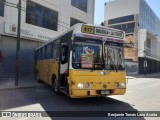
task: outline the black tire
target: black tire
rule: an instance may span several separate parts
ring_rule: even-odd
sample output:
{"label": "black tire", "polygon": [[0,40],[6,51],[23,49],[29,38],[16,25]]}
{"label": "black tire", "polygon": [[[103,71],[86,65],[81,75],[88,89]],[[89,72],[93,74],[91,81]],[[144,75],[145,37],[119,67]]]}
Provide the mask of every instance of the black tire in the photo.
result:
{"label": "black tire", "polygon": [[60,93],[59,89],[58,80],[57,81],[56,77],[53,77],[52,81],[54,92],[59,95]]}
{"label": "black tire", "polygon": [[36,81],[39,83],[41,83],[40,76],[38,72],[36,74]]}

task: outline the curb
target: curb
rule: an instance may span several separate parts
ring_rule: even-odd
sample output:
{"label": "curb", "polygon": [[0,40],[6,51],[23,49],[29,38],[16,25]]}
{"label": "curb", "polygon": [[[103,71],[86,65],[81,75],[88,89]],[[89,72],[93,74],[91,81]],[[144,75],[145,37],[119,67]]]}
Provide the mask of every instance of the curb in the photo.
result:
{"label": "curb", "polygon": [[156,77],[160,77],[160,75],[154,75],[146,76],[148,75],[144,76],[131,76],[127,75],[127,77],[131,77],[131,79],[134,78],[149,78]]}

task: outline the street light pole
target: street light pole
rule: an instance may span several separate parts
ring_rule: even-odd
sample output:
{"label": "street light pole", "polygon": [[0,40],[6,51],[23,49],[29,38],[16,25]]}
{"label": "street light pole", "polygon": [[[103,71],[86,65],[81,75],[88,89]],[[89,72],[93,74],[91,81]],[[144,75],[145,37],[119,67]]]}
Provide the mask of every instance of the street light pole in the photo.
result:
{"label": "street light pole", "polygon": [[144,72],[146,77],[147,70],[147,66],[146,53],[147,53],[146,48],[146,42],[145,40],[144,47]]}
{"label": "street light pole", "polygon": [[146,63],[147,65],[146,55],[146,51],[144,51],[145,52],[145,56],[144,65],[144,69],[145,75],[146,77],[147,68]]}
{"label": "street light pole", "polygon": [[21,22],[21,0],[19,0],[18,7],[18,23],[17,36],[17,42],[16,55],[16,75],[15,82],[15,86],[18,86],[19,74],[19,63],[20,49],[20,36]]}

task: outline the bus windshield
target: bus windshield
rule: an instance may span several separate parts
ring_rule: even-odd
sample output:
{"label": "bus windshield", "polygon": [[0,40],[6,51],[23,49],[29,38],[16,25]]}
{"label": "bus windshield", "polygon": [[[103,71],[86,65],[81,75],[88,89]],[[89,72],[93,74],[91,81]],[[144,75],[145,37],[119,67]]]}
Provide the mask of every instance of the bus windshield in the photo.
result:
{"label": "bus windshield", "polygon": [[92,70],[99,69],[103,69],[102,54],[102,44],[103,46],[102,40],[87,38],[77,37],[74,39],[73,50],[73,58],[72,65],[74,69],[94,69]]}
{"label": "bus windshield", "polygon": [[124,56],[123,49],[122,47],[112,46],[105,45],[105,54],[104,52],[105,56],[105,66],[107,70],[122,70],[126,69],[124,67]]}

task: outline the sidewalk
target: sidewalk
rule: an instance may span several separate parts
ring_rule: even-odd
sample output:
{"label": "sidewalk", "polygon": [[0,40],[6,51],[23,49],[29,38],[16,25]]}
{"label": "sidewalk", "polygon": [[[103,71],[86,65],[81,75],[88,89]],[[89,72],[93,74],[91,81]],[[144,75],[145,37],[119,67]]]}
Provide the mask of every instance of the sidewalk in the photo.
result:
{"label": "sidewalk", "polygon": [[131,75],[129,74],[125,77],[130,79],[139,78],[146,78],[159,77],[160,75],[160,71],[159,73],[147,74],[146,73],[146,77],[144,74],[135,74]]}
{"label": "sidewalk", "polygon": [[18,82],[18,86],[15,86],[15,78],[0,78],[0,90],[11,89],[22,88],[37,87],[44,85],[39,83],[33,78],[35,77],[26,77],[22,79],[21,77]]}

